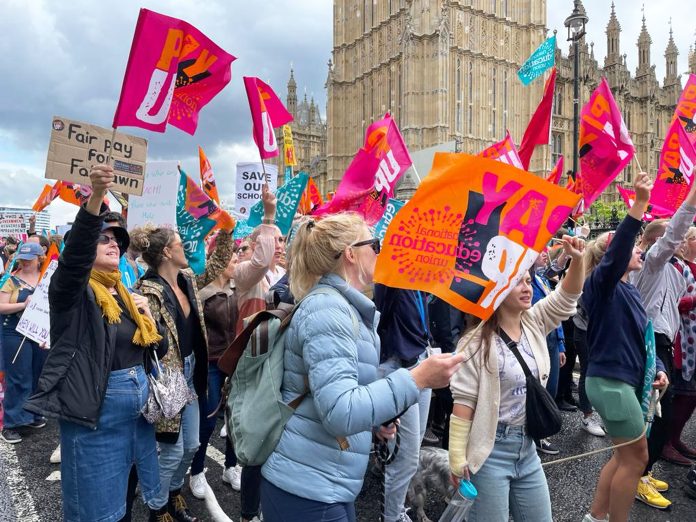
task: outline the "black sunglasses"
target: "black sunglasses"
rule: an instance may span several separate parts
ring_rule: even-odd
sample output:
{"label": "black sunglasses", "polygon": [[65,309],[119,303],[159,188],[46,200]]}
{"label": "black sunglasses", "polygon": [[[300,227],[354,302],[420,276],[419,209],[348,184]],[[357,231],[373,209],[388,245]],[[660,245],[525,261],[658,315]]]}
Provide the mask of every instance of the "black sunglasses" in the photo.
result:
{"label": "black sunglasses", "polygon": [[[381,250],[381,242],[379,238],[372,238],[367,240],[361,241],[350,245],[350,247],[370,246],[377,256]],[[335,259],[339,259],[343,252],[339,252],[339,253],[335,255]]]}
{"label": "black sunglasses", "polygon": [[244,252],[250,248],[248,245],[244,245],[246,246],[243,246],[238,249],[240,253],[241,252]]}
{"label": "black sunglasses", "polygon": [[107,245],[112,241],[117,244],[117,245],[120,249],[122,247],[122,243],[118,238],[110,236],[106,234],[100,234],[98,238],[98,243],[103,245]]}

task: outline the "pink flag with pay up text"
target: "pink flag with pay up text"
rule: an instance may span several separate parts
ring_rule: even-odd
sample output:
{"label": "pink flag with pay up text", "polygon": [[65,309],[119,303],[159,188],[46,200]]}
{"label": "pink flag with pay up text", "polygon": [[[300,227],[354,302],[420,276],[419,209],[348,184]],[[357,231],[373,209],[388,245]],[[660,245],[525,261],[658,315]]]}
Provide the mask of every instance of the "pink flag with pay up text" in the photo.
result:
{"label": "pink flag with pay up text", "polygon": [[585,208],[588,208],[631,160],[636,152],[619,109],[614,99],[606,78],[602,78],[600,85],[595,90],[587,104],[582,108],[580,120],[579,155],[583,197]]}
{"label": "pink flag with pay up text", "polygon": [[495,143],[478,154],[480,156],[499,161],[513,166],[520,169],[525,170],[514,142],[511,137],[509,131],[506,130],[506,136],[502,141]]}
{"label": "pink flag with pay up text", "polygon": [[236,58],[223,50],[197,29],[186,22],[145,9],[141,9],[137,24],[119,101],[112,126],[133,126],[164,133],[167,122],[192,135],[196,129],[200,110],[227,85],[231,78],[231,64]]}
{"label": "pink flag with pay up text", "polygon": [[696,162],[696,153],[680,121],[675,119],[672,123],[665,138],[661,153],[658,171],[650,199],[651,204],[659,205],[674,213],[685,199],[694,181],[694,166]]}
{"label": "pink flag with pay up text", "polygon": [[253,136],[262,160],[280,155],[275,135],[274,128],[280,127],[290,122],[293,118],[270,86],[255,77],[243,77],[244,83],[250,107],[253,126]]}
{"label": "pink flag with pay up text", "polygon": [[312,213],[317,215],[337,213],[343,211],[354,211],[362,215],[370,226],[379,221],[384,214],[389,198],[393,196],[395,187],[399,179],[411,165],[412,161],[399,130],[388,112],[384,118],[371,124],[366,131],[365,145],[360,149],[347,169],[332,199]]}

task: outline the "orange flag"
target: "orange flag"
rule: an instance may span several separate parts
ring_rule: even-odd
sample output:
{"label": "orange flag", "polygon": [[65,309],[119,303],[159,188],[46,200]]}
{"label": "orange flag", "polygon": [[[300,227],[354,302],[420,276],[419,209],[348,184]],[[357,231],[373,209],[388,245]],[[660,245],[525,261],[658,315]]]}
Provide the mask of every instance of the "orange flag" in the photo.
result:
{"label": "orange flag", "polygon": [[300,202],[299,212],[303,214],[310,214],[313,209],[323,204],[322,197],[316,184],[312,178],[309,178],[308,182]]}
{"label": "orange flag", "polygon": [[561,179],[563,173],[564,163],[564,158],[562,154],[558,160],[556,164],[546,178],[546,181],[558,185]]}
{"label": "orange flag", "polygon": [[198,149],[199,153],[200,168],[201,186],[206,194],[219,205],[220,205],[219,197],[211,165],[200,145]]}
{"label": "orange flag", "polygon": [[561,226],[579,200],[580,196],[507,164],[485,158],[459,153],[436,153],[431,173],[424,178],[413,197],[392,220],[388,228],[376,266],[375,281],[392,287],[427,291],[436,295],[462,311],[487,319],[531,266],[549,240]]}
{"label": "orange flag", "polygon": [[41,267],[39,280],[41,280],[49,265],[52,260],[58,260],[59,256],[59,250],[56,244],[52,242],[46,254],[46,257]]}
{"label": "orange flag", "polygon": [[35,212],[40,212],[46,208],[55,198],[56,194],[53,193],[52,186],[46,183],[41,193],[34,204],[33,203],[32,210]]}

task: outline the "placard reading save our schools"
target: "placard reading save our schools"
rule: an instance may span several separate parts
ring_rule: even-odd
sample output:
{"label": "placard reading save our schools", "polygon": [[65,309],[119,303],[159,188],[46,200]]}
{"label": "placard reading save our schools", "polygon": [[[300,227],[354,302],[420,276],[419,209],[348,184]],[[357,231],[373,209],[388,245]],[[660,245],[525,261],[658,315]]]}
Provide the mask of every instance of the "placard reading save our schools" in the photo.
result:
{"label": "placard reading save our schools", "polygon": [[60,117],[53,117],[51,139],[49,145],[45,177],[49,179],[57,179],[90,186],[89,172],[91,165],[106,163],[109,153],[113,148],[112,158],[116,184],[112,189],[118,192],[139,195],[143,192],[147,151],[147,143],[145,139],[120,133],[116,133],[112,144],[112,130],[86,123],[75,121]]}
{"label": "placard reading save our schools", "polygon": [[[275,193],[277,190],[278,169],[276,165],[266,163],[264,166],[259,162],[250,162],[248,163],[237,163],[237,168],[235,198],[235,211],[243,218],[248,217],[250,209],[257,201],[261,200],[261,193],[264,182],[268,181],[271,192]],[[265,165],[265,171],[266,177],[264,180],[264,167]]]}

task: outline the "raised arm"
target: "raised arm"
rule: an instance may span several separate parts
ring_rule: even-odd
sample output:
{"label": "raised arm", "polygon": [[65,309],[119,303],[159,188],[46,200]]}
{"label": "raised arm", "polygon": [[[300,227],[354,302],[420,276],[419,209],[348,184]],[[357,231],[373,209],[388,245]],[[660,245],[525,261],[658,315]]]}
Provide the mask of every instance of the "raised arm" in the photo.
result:
{"label": "raised arm", "polygon": [[93,263],[96,257],[97,243],[103,220],[102,208],[103,200],[107,190],[113,186],[113,168],[107,165],[96,165],[90,172],[90,179],[93,187],[93,191],[86,205],[79,210],[67,241],[59,259],[58,266],[51,280],[49,288],[49,299],[53,313],[68,310],[77,304],[88,284]]}
{"label": "raised arm", "polygon": [[222,273],[228,265],[232,256],[233,245],[232,232],[225,230],[221,230],[216,237],[216,242],[214,250],[210,257],[207,261],[204,273],[196,277],[196,286],[201,289],[208,285]]}
{"label": "raised arm", "polygon": [[646,255],[644,265],[644,270],[652,271],[661,269],[662,266],[667,263],[677,250],[684,238],[696,215],[696,184],[692,184],[691,188],[685,200],[672,217],[667,224],[664,235],[656,240],[655,244],[649,249]]}

